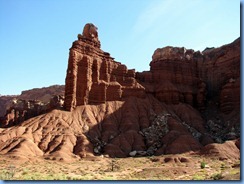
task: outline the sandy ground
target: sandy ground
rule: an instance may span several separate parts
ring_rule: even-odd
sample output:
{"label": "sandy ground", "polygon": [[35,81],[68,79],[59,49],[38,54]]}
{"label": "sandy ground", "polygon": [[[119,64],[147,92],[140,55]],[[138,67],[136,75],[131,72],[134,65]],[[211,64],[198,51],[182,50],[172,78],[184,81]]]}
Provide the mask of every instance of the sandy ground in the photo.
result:
{"label": "sandy ground", "polygon": [[240,160],[222,160],[217,157],[212,157],[202,156],[192,153],[184,153],[186,154],[155,156],[150,157],[124,158],[116,158],[94,157],[79,159],[69,162],[52,160],[48,160],[41,158],[30,158],[2,155],[0,158],[0,179],[3,180],[240,180]]}

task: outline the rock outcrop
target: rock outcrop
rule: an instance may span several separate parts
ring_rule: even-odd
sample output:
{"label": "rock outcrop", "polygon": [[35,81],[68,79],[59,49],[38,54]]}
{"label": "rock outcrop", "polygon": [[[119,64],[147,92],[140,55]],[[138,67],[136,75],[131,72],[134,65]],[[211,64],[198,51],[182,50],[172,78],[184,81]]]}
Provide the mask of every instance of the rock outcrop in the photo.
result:
{"label": "rock outcrop", "polygon": [[54,85],[47,87],[39,88],[35,88],[30,90],[22,91],[21,95],[9,96],[0,96],[0,127],[8,127],[19,124],[24,121],[28,119],[50,111],[54,109],[63,109],[64,99],[64,85]]}
{"label": "rock outcrop", "polygon": [[230,78],[229,81],[225,82],[227,83],[221,87],[220,96],[220,109],[223,113],[228,114],[232,112],[234,110],[240,110],[240,79],[239,77],[236,79]]}
{"label": "rock outcrop", "polygon": [[206,97],[206,83],[198,76],[197,63],[199,59],[200,61],[202,56],[200,52],[195,52],[192,50],[188,50],[184,48],[172,47],[166,47],[161,49],[157,49],[152,56],[152,60],[150,64],[150,71],[139,73],[137,73],[137,78],[140,82],[145,88],[147,93],[154,94],[157,99],[167,104],[173,104],[186,103],[199,108],[200,109],[204,109],[204,105]]}
{"label": "rock outcrop", "polygon": [[53,96],[57,95],[64,96],[65,88],[65,86],[63,85],[52,85],[52,86],[40,88],[36,88],[29,90],[22,91],[21,95],[17,96],[16,98],[24,100],[38,100],[43,102],[44,103],[48,103]]}
{"label": "rock outcrop", "polygon": [[3,128],[10,127],[16,125],[18,125],[22,122],[36,116],[49,112],[54,109],[63,109],[64,101],[64,97],[60,95],[56,95],[52,97],[48,103],[45,103],[41,101],[37,100],[24,100],[15,98],[10,102],[12,102],[7,109],[6,112],[5,116],[1,117],[0,122],[0,127],[5,127]]}
{"label": "rock outcrop", "polygon": [[4,116],[5,115],[7,110],[9,109],[12,104],[12,100],[14,99],[23,100],[36,100],[40,101],[44,103],[49,103],[50,99],[54,97],[52,96],[59,95],[64,96],[64,93],[65,89],[64,85],[52,85],[52,86],[40,88],[36,88],[28,90],[22,91],[23,92],[19,95],[5,96],[0,96],[0,117]]}
{"label": "rock outcrop", "polygon": [[[189,49],[182,47],[170,47],[170,46],[155,50],[150,65],[150,71],[140,72],[135,73],[135,70],[128,70],[125,65],[115,61],[109,54],[100,49],[100,42],[98,38],[97,28],[92,24],[88,24],[84,26],[83,35],[78,34],[78,40],[74,42],[70,50],[70,53],[66,78],[65,95],[65,104],[66,110],[71,110],[80,105],[89,104],[96,104],[103,103],[107,101],[121,100],[127,96],[145,97],[145,94],[152,94],[160,101],[167,104],[173,104],[186,103],[202,111],[206,108],[206,98],[211,98],[216,96],[221,96],[220,105],[223,112],[234,110],[234,106],[238,108],[239,94],[232,98],[231,94],[225,95],[228,91],[229,86],[235,88],[236,92],[240,94],[239,90],[240,64],[240,39],[235,40],[233,43],[217,48],[205,49],[203,53]],[[234,83],[235,79],[239,82]],[[223,90],[221,95],[221,89]]]}
{"label": "rock outcrop", "polygon": [[78,34],[78,40],[74,42],[70,50],[69,57],[67,73],[66,77],[65,94],[65,106],[66,110],[71,110],[78,106],[88,104],[98,104],[103,103],[107,101],[112,101],[119,100],[125,97],[130,96],[135,96],[140,97],[144,96],[144,87],[137,82],[135,78],[135,70],[128,70],[126,66],[113,60],[115,59],[111,57],[109,53],[105,52],[100,49],[100,42],[98,38],[98,34],[96,31],[96,27],[92,24],[88,24],[84,26],[83,35]]}
{"label": "rock outcrop", "polygon": [[[169,153],[176,153],[184,151],[197,150],[202,146],[213,142],[222,142],[228,139],[224,134],[228,134],[228,132],[234,132],[230,135],[237,135],[233,128],[226,126],[226,122],[214,123],[214,126],[205,123],[200,114],[196,113],[194,107],[204,114],[209,100],[220,96],[217,101],[213,102],[219,104],[220,113],[229,113],[235,109],[239,109],[239,91],[240,87],[239,83],[240,69],[240,38],[232,43],[218,48],[207,49],[203,52],[177,47],[167,47],[155,50],[150,65],[150,71],[138,72],[136,74],[134,70],[128,70],[125,65],[115,61],[109,54],[101,50],[96,27],[91,24],[87,24],[84,28],[83,34],[78,36],[78,40],[74,42],[70,50],[69,62],[67,71],[66,82],[65,105],[66,110],[73,110],[78,106],[91,104],[101,104],[111,101],[120,101],[129,104],[125,97],[134,97],[147,100],[149,95],[158,100],[159,106],[165,105],[167,111],[170,106],[173,111],[175,116],[168,119],[162,115],[163,109],[154,115],[158,121],[151,121],[152,117],[145,112],[148,115],[140,119],[135,120],[134,116],[140,116],[141,112],[136,112],[132,115],[129,111],[133,105],[127,106],[128,113],[123,112],[124,116],[129,117],[125,124],[119,120],[119,127],[127,127],[125,132],[118,129],[118,124],[110,122],[99,134],[86,135],[94,147],[94,153],[99,154],[105,153],[111,156],[146,155]],[[126,139],[129,130],[132,137],[137,140],[137,149],[130,146],[135,144]],[[215,127],[221,127],[225,130],[216,132]],[[194,120],[188,118],[186,114],[190,113]],[[191,143],[191,148],[185,145],[186,142]],[[234,96],[233,90],[238,94]],[[118,123],[118,119],[112,121]],[[116,153],[111,150],[117,150]]]}
{"label": "rock outcrop", "polygon": [[[70,159],[98,155],[108,155],[112,157],[142,156],[149,155],[174,154],[202,150],[207,152],[213,148],[207,145],[215,142],[220,143],[230,139],[238,139],[240,135],[239,103],[240,93],[240,38],[232,43],[219,48],[207,49],[203,52],[196,52],[190,49],[175,47],[167,47],[158,49],[154,52],[150,66],[150,71],[138,72],[129,69],[124,65],[114,60],[109,53],[102,51],[96,27],[92,24],[87,24],[70,49],[65,88],[65,97],[64,104],[66,111],[60,110],[55,110],[27,120],[17,126],[0,130],[0,154],[15,154],[41,156],[51,159]],[[59,98],[55,98],[50,104],[55,108],[60,105]],[[231,144],[237,154],[239,149],[237,144]],[[217,146],[218,151],[223,148]]]}
{"label": "rock outcrop", "polygon": [[240,39],[236,39],[233,43],[217,48],[207,49],[203,52],[196,51],[177,47],[166,47],[158,49],[154,52],[150,66],[150,71],[139,73],[137,73],[137,79],[145,88],[147,93],[155,94],[155,97],[162,102],[169,104],[187,103],[197,108],[202,111],[206,108],[206,100],[220,95],[220,104],[222,112],[232,111],[236,108],[239,109],[240,95],[240,84],[239,80],[240,76]]}
{"label": "rock outcrop", "polygon": [[199,77],[201,77],[207,84],[208,96],[211,97],[215,96],[219,96],[222,87],[226,84],[231,80],[238,80],[240,77],[240,37],[233,42],[231,43],[218,48],[209,49],[205,49],[205,51],[203,51],[203,60],[200,62],[198,62],[198,67]]}
{"label": "rock outcrop", "polygon": [[17,97],[17,95],[8,95],[4,96],[0,96],[0,117],[4,116],[6,113],[6,111],[10,104],[13,99]]}

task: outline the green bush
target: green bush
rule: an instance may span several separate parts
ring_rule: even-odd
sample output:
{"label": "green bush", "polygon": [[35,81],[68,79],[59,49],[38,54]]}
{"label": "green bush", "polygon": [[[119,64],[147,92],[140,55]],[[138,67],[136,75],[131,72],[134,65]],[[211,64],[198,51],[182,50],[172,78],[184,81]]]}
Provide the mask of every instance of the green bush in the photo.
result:
{"label": "green bush", "polygon": [[204,180],[206,178],[204,176],[195,174],[192,179],[193,180]]}
{"label": "green bush", "polygon": [[214,180],[219,180],[223,178],[222,173],[218,173],[211,176],[213,177],[210,177]]}
{"label": "green bush", "polygon": [[202,170],[203,169],[206,167],[206,163],[204,161],[200,163],[202,164],[200,165]]}

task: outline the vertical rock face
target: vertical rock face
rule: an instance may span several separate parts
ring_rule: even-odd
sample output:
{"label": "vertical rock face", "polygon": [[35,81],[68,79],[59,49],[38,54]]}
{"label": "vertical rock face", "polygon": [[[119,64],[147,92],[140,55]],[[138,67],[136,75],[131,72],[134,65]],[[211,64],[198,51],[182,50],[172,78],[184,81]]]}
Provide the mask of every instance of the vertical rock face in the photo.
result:
{"label": "vertical rock face", "polygon": [[154,94],[157,99],[168,104],[174,104],[185,103],[199,107],[199,109],[204,109],[204,102],[206,95],[206,84],[198,75],[197,65],[197,61],[202,59],[201,52],[195,52],[192,50],[188,50],[184,48],[174,47],[164,47],[166,48],[157,49],[152,56],[152,60],[150,64],[150,71],[148,72],[137,73],[137,79],[142,82],[148,93]]}
{"label": "vertical rock face", "polygon": [[239,107],[240,95],[240,40],[239,38],[232,43],[223,46],[219,48],[206,49],[202,53],[177,47],[165,47],[154,51],[150,65],[150,71],[143,72],[136,75],[137,80],[145,87],[147,93],[154,94],[157,99],[168,104],[186,103],[198,108],[200,110],[204,110],[206,105],[205,104],[206,98],[220,97],[220,107],[223,112],[229,112]]}
{"label": "vertical rock face", "polygon": [[[222,142],[228,139],[225,135],[232,130],[233,137],[238,137],[238,123],[228,123],[229,119],[225,115],[239,109],[240,87],[240,38],[232,43],[218,48],[207,49],[203,52],[196,51],[182,47],[167,47],[156,49],[150,63],[150,71],[139,72],[135,73],[135,70],[128,70],[126,66],[114,60],[109,53],[102,51],[96,27],[92,24],[87,24],[84,28],[82,35],[78,34],[78,40],[74,42],[70,50],[65,88],[65,109],[73,113],[82,107],[90,107],[89,105],[98,104],[93,107],[107,107],[84,116],[82,122],[88,125],[92,125],[85,134],[87,138],[93,145],[93,153],[98,154],[107,154],[113,157],[124,157],[130,155],[156,155],[181,152],[200,149],[204,145],[214,142]],[[217,104],[218,116],[213,109],[209,108],[209,104]],[[202,116],[209,113],[216,115],[216,121],[210,115],[205,116],[206,123]],[[102,112],[111,114],[98,119]],[[90,115],[94,113],[94,117],[88,121]],[[239,122],[237,113],[235,122]],[[218,118],[219,112],[224,113]]]}
{"label": "vertical rock face", "polygon": [[199,61],[198,64],[199,77],[206,81],[207,85],[208,93],[210,97],[213,96],[219,95],[219,93],[222,87],[229,82],[230,78],[235,80],[239,78],[240,78],[240,37],[233,42],[231,43],[218,48],[212,49],[205,49],[203,52],[203,59],[200,63]]}
{"label": "vertical rock face", "polygon": [[[101,45],[98,37],[97,28],[92,24],[86,24],[82,33],[73,44],[70,50],[65,88],[65,109],[72,112],[55,110],[23,122],[17,126],[5,129],[0,129],[0,154],[17,154],[39,156],[43,155],[47,158],[69,159],[103,154],[112,157],[143,156],[150,155],[173,154],[199,150],[205,145],[215,142],[222,142],[240,137],[240,39],[219,48],[206,49],[203,53],[178,47],[168,47],[157,49],[153,55],[149,71],[135,73],[135,70],[128,70],[126,66],[116,61],[107,53],[100,49]],[[29,114],[39,114],[42,106],[34,101],[31,109],[26,101],[16,102],[14,108],[10,109],[6,117],[7,123],[21,122]],[[63,98],[57,96],[48,103],[51,109],[63,106]]]}
{"label": "vertical rock face", "polygon": [[[235,40],[233,43],[217,48],[208,48],[201,52],[190,49],[186,49],[183,47],[167,47],[156,49],[153,55],[150,65],[150,71],[139,72],[135,73],[135,70],[128,70],[126,66],[114,60],[109,53],[102,51],[96,27],[91,23],[85,25],[82,35],[78,34],[78,40],[75,41],[70,49],[65,88],[65,106],[66,110],[71,110],[78,106],[86,104],[99,104],[108,101],[112,101],[121,100],[129,96],[143,97],[147,94],[151,94],[160,101],[167,104],[173,104],[186,103],[202,111],[206,108],[206,98],[211,98],[216,96],[220,96],[219,102],[222,112],[229,112],[238,106],[239,96],[239,83],[234,81],[239,81],[240,73],[240,39]],[[233,92],[230,92],[230,88],[235,90],[237,95],[233,96]]]}
{"label": "vertical rock face", "polygon": [[229,113],[234,110],[240,111],[240,37],[233,42],[215,49],[207,50],[203,51],[204,57],[203,63],[198,64],[199,77],[206,81],[208,94],[209,98],[218,96],[220,109],[224,113]]}
{"label": "vertical rock face", "polygon": [[220,109],[223,113],[228,114],[234,110],[239,110],[240,108],[240,81],[239,79],[233,80],[235,79],[230,79],[226,84],[222,86],[220,96]]}
{"label": "vertical rock face", "polygon": [[78,34],[78,40],[74,42],[70,50],[67,73],[66,77],[65,92],[65,106],[66,110],[71,110],[77,106],[87,104],[96,104],[103,103],[109,101],[119,100],[124,97],[129,96],[144,97],[144,87],[137,82],[135,78],[135,70],[128,70],[126,66],[113,60],[115,59],[111,57],[109,53],[105,52],[100,49],[100,42],[98,38],[97,28],[92,24],[86,24],[83,31],[82,35]]}

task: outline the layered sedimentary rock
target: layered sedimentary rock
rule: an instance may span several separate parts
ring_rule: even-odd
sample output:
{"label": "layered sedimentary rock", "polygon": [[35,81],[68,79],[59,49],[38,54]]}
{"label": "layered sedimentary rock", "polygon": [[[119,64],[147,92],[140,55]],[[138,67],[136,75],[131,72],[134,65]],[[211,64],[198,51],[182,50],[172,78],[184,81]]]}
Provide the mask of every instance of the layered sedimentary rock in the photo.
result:
{"label": "layered sedimentary rock", "polygon": [[[69,159],[103,154],[112,157],[125,157],[129,156],[131,152],[134,152],[146,155],[155,155],[177,153],[201,149],[201,145],[188,128],[192,127],[202,134],[206,133],[203,125],[203,121],[196,110],[185,104],[174,105],[170,107],[161,105],[159,101],[151,95],[147,98],[128,97],[123,101],[112,101],[96,105],[83,105],[76,108],[71,112],[56,110],[33,118],[23,122],[18,126],[12,127],[8,129],[0,129],[0,154],[10,154],[21,156],[43,156],[46,158],[51,158],[69,160]],[[182,121],[187,122],[189,127],[185,126]]]}
{"label": "layered sedimentary rock", "polygon": [[7,110],[9,109],[12,104],[12,100],[14,99],[23,100],[29,101],[27,100],[38,100],[44,103],[48,103],[53,96],[58,95],[64,96],[64,92],[65,90],[64,85],[52,85],[52,86],[40,88],[36,88],[28,90],[22,91],[20,95],[6,96],[0,96],[0,117],[4,116],[5,115]]}
{"label": "layered sedimentary rock", "polygon": [[[189,147],[178,148],[179,144],[183,145],[190,141],[192,145],[191,150],[199,149],[203,145],[213,142],[222,142],[227,139],[225,135],[234,129],[229,126],[227,126],[225,120],[217,123],[211,120],[213,124],[209,124],[205,123],[200,114],[196,113],[196,109],[203,113],[208,107],[208,101],[217,98],[213,103],[218,103],[221,111],[225,113],[229,113],[239,107],[239,83],[238,79],[239,75],[240,57],[240,40],[238,39],[232,43],[218,48],[207,49],[203,52],[195,51],[191,49],[187,49],[183,47],[167,47],[156,49],[153,55],[150,64],[150,71],[138,72],[135,75],[135,70],[128,70],[125,65],[115,61],[108,53],[104,52],[100,49],[100,44],[95,26],[89,23],[85,27],[82,35],[78,35],[78,40],[74,42],[70,51],[69,62],[66,79],[66,95],[65,104],[66,110],[70,110],[74,109],[78,106],[92,104],[101,104],[111,101],[120,101],[124,103],[128,110],[123,112],[123,116],[127,117],[126,121],[120,120],[119,129],[117,124],[111,123],[119,120],[114,118],[113,121],[101,120],[102,127],[106,125],[98,134],[99,130],[91,130],[87,136],[94,147],[94,153],[99,154],[104,153],[115,156],[137,155],[142,155],[168,153],[175,153],[189,150]],[[147,115],[137,119],[134,117],[141,116],[139,111],[134,111],[137,107],[130,109],[134,106],[123,97],[131,97],[133,96],[141,100],[145,99],[144,103],[147,104],[149,95],[156,100],[160,110],[156,116],[157,122],[152,121],[152,115],[148,115],[149,110],[147,108]],[[137,141],[138,149],[128,146],[133,143],[126,142],[127,131],[134,131],[132,137],[137,137]],[[170,111],[175,113],[173,117],[168,118],[161,113]],[[224,131],[215,131],[216,127],[221,127]],[[181,139],[175,140],[178,137],[183,137],[186,142]],[[234,98],[233,94],[233,89],[237,94]],[[110,152],[115,149],[118,153]],[[156,108],[148,104],[147,107]],[[165,146],[173,142],[170,147]],[[238,131],[233,131],[236,136]],[[165,104],[165,108],[159,107]],[[116,117],[117,111],[113,113]],[[91,27],[91,32],[87,27]],[[208,126],[208,130],[204,129]]]}
{"label": "layered sedimentary rock", "polygon": [[28,119],[50,111],[54,109],[62,109],[64,101],[64,85],[55,85],[47,87],[38,88],[22,91],[21,95],[9,96],[1,96],[0,99],[0,127],[9,127],[14,125],[18,125],[22,122]]}
{"label": "layered sedimentary rock", "polygon": [[[202,53],[191,49],[187,49],[183,47],[167,47],[156,49],[153,55],[150,64],[150,71],[140,72],[135,73],[135,70],[128,70],[125,65],[115,61],[109,54],[100,49],[100,42],[98,38],[97,28],[92,24],[87,24],[84,28],[83,34],[78,36],[78,40],[74,42],[70,50],[69,60],[66,78],[65,95],[65,104],[66,110],[71,110],[80,105],[89,104],[96,104],[103,103],[107,101],[121,100],[127,96],[132,96],[143,97],[147,94],[151,94],[160,101],[167,104],[173,104],[186,103],[202,111],[206,108],[206,98],[211,98],[220,95],[222,88],[227,88],[229,80],[237,80],[240,75],[240,38],[232,43],[218,48],[205,49]],[[231,108],[231,105],[228,106],[227,98],[224,100],[222,95],[220,102],[221,109]],[[238,95],[234,100],[235,107],[238,104]],[[238,93],[238,84],[235,90]],[[223,89],[223,95],[227,91]]]}
{"label": "layered sedimentary rock", "polygon": [[142,97],[144,94],[144,87],[139,84],[135,79],[135,70],[128,70],[126,66],[113,60],[115,59],[111,57],[109,53],[105,52],[100,49],[100,42],[98,38],[97,28],[92,24],[88,24],[84,26],[83,35],[78,34],[78,40],[74,42],[70,50],[69,57],[67,73],[66,77],[65,94],[65,106],[66,110],[71,110],[80,105],[91,104],[99,104],[108,101],[120,100],[121,98],[129,96],[133,96]]}
{"label": "layered sedimentary rock", "polygon": [[26,100],[14,98],[9,105],[4,116],[0,117],[0,127],[5,127],[3,128],[9,127],[20,124],[24,121],[33,117],[49,112],[54,109],[63,109],[64,99],[64,97],[60,95],[56,95],[52,97],[48,103],[38,100]]}
{"label": "layered sedimentary rock", "polygon": [[201,52],[195,52],[192,50],[188,50],[184,48],[174,47],[164,47],[166,48],[157,49],[152,56],[152,60],[150,64],[150,71],[147,72],[137,73],[137,78],[143,85],[146,89],[147,93],[154,94],[157,99],[167,104],[179,104],[180,102],[189,104],[193,106],[193,105],[202,109],[204,108],[204,103],[206,95],[206,83],[198,76],[197,63],[198,60],[201,60]]}
{"label": "layered sedimentary rock", "polygon": [[[143,72],[136,75],[137,80],[143,85],[148,93],[154,94],[157,99],[168,104],[177,104],[180,102],[192,105],[200,110],[205,110],[206,97],[210,98],[218,96],[222,93],[220,102],[221,109],[226,112],[228,112],[223,109],[228,108],[233,110],[235,105],[238,109],[238,105],[240,93],[239,83],[240,71],[240,39],[236,39],[233,43],[217,48],[207,49],[202,53],[198,51],[197,52],[183,48],[175,47],[165,47],[154,51],[150,65],[150,71]],[[233,89],[236,94],[234,98],[230,93],[234,94]],[[225,98],[223,97],[226,92],[229,93]],[[234,105],[228,106],[228,102]],[[232,88],[228,92],[228,88]]]}
{"label": "layered sedimentary rock", "polygon": [[239,78],[235,79],[231,78],[226,84],[222,86],[220,94],[220,108],[222,112],[227,114],[233,111],[234,110],[240,110],[240,80]]}
{"label": "layered sedimentary rock", "polygon": [[203,79],[207,84],[207,88],[209,97],[218,96],[219,96],[222,87],[230,81],[228,80],[235,80],[239,78],[240,78],[240,37],[233,42],[229,44],[222,46],[218,48],[206,49],[203,52],[203,60],[200,62],[198,62],[198,69],[199,77]]}
{"label": "layered sedimentary rock", "polygon": [[[56,110],[30,119],[11,129],[0,129],[0,154],[16,154],[40,156],[52,159],[70,159],[96,155],[107,155],[111,157],[118,157],[172,154],[200,150],[205,146],[215,142],[221,143],[226,140],[240,138],[238,118],[240,91],[240,40],[238,39],[232,43],[216,49],[207,49],[203,53],[178,47],[167,47],[156,50],[153,55],[149,71],[137,73],[133,70],[128,70],[125,65],[115,61],[109,54],[101,50],[96,27],[92,24],[87,24],[84,28],[82,35],[78,35],[78,40],[74,42],[70,50],[69,60],[66,78],[65,91],[65,109],[69,111]],[[234,149],[238,154],[238,146]]]}
{"label": "layered sedimentary rock", "polygon": [[4,116],[6,113],[6,111],[10,103],[10,101],[16,97],[15,95],[11,96],[0,96],[0,117]]}

